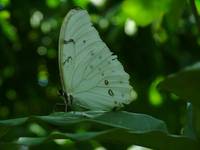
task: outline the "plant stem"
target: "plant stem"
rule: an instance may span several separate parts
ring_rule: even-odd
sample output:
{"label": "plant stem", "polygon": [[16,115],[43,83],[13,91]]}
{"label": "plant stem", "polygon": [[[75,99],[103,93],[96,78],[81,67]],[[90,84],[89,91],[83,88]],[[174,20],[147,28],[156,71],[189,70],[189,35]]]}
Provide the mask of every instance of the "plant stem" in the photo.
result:
{"label": "plant stem", "polygon": [[194,15],[196,21],[197,27],[199,31],[200,34],[200,18],[199,18],[197,9],[195,4],[195,0],[190,0],[191,8],[192,6],[192,11]]}

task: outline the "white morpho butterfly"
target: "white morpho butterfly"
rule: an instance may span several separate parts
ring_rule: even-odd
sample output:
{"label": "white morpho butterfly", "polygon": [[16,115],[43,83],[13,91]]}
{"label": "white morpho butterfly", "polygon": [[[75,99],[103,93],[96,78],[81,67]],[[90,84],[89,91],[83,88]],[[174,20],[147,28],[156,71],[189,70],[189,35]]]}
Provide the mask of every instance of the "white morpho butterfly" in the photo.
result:
{"label": "white morpho butterfly", "polygon": [[101,39],[98,33],[91,23],[89,15],[86,10],[78,10],[72,9],[66,16],[62,24],[60,33],[59,42],[59,68],[62,87],[62,95],[65,99],[66,109],[68,105],[69,106],[75,108],[82,108],[90,110],[97,110],[107,111],[121,107],[125,104],[129,104],[135,97],[135,93],[133,89],[129,84],[129,75],[125,72],[121,63],[117,60],[117,56],[112,54],[112,53],[107,46]]}

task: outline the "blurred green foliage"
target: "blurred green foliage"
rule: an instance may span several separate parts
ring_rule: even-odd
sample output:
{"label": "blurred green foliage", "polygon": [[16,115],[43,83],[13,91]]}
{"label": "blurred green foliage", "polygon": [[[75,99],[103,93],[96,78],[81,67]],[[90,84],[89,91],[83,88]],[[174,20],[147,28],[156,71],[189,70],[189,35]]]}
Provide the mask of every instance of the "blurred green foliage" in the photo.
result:
{"label": "blurred green foliage", "polygon": [[[0,0],[0,119],[4,119],[34,115],[48,114],[52,112],[56,103],[62,102],[57,93],[60,87],[57,56],[58,44],[58,37],[61,24],[64,17],[69,10],[73,8],[80,7],[87,9],[91,16],[94,24],[103,39],[114,53],[117,54],[120,60],[131,77],[131,83],[138,95],[138,99],[124,109],[129,111],[148,114],[165,121],[170,132],[174,134],[180,134],[183,125],[186,121],[186,103],[180,98],[169,93],[162,93],[156,90],[156,86],[162,77],[175,72],[200,60],[200,38],[196,22],[191,10],[190,2],[183,0],[165,0],[161,1],[155,0],[73,0],[47,0],[43,1],[9,0]],[[46,134],[39,126],[32,124],[27,130],[34,131],[33,135],[38,134]],[[58,148],[60,144],[51,143],[46,147]],[[200,7],[200,0],[195,0],[199,13]],[[24,133],[24,127],[16,132]],[[72,147],[72,141],[68,141]],[[88,128],[83,126],[83,129]]]}

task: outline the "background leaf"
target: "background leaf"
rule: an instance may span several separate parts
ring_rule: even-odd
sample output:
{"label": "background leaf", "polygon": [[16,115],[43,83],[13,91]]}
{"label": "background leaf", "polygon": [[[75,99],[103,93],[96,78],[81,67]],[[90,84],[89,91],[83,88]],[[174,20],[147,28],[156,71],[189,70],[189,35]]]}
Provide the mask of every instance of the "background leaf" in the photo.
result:
{"label": "background leaf", "polygon": [[148,0],[125,0],[123,3],[122,8],[125,13],[126,14],[130,17],[134,19],[138,25],[145,26],[151,23],[157,19],[161,18],[169,9],[170,4],[171,0],[164,0],[161,2],[160,2],[156,0],[146,1]]}
{"label": "background leaf", "polygon": [[200,63],[197,63],[193,65],[189,67],[188,67],[181,71],[175,74],[168,76],[165,80],[160,83],[159,87],[168,91],[172,92],[188,101],[189,101],[194,105],[198,107],[200,107],[200,100],[199,102],[200,96],[200,91],[199,93],[200,85]]}

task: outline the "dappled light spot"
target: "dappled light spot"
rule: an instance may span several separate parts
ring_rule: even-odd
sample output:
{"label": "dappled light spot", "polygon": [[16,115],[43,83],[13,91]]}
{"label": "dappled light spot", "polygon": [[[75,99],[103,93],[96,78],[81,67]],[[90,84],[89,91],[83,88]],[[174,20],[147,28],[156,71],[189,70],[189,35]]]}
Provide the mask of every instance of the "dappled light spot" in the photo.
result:
{"label": "dappled light spot", "polygon": [[41,25],[41,30],[43,33],[47,33],[51,31],[52,28],[50,22],[46,21],[43,21]]}
{"label": "dappled light spot", "polygon": [[38,83],[40,86],[44,86],[43,87],[48,85],[48,74],[46,66],[42,65],[39,66],[38,79]]}
{"label": "dappled light spot", "polygon": [[99,20],[99,25],[102,29],[106,29],[109,25],[109,21],[107,19],[103,18]]}
{"label": "dappled light spot", "polygon": [[38,27],[39,27],[42,20],[43,20],[43,16],[44,17],[42,12],[38,10],[36,10],[36,12],[35,10],[30,18],[30,24],[33,28]]}
{"label": "dappled light spot", "polygon": [[134,145],[131,146],[126,149],[129,150],[152,150],[152,149],[140,146]]}
{"label": "dappled light spot", "polygon": [[105,4],[106,0],[90,0],[91,3],[96,6],[99,7],[103,6]]}
{"label": "dappled light spot", "polygon": [[137,31],[137,27],[135,21],[129,18],[128,18],[125,23],[124,27],[124,31],[127,35],[131,36],[135,34]]}
{"label": "dappled light spot", "polygon": [[43,46],[39,46],[37,49],[37,53],[42,56],[47,54],[47,48]]}
{"label": "dappled light spot", "polygon": [[69,139],[54,139],[54,142],[59,145],[71,145],[75,143],[71,140]]}

